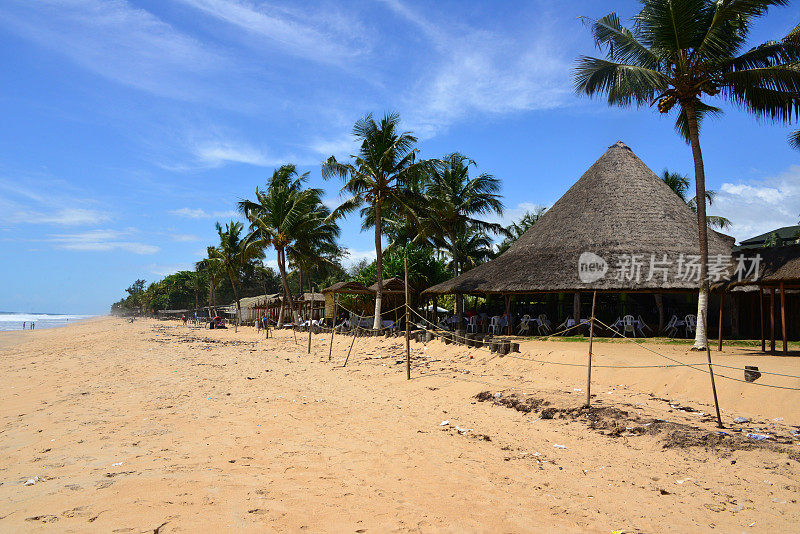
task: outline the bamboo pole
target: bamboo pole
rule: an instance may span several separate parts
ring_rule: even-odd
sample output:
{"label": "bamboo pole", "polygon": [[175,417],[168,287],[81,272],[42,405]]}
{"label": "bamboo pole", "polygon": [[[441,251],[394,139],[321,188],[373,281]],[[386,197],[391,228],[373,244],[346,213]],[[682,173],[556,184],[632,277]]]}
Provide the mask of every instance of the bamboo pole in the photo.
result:
{"label": "bamboo pole", "polygon": [[[706,349],[708,362],[709,372],[711,380],[712,390],[714,399],[717,418],[718,428],[724,428],[723,424],[722,424],[720,411],[716,389],[715,384],[715,379],[712,365],[711,354],[710,348],[708,343],[706,343]],[[705,316],[705,314],[701,314],[701,319],[704,324],[704,329],[707,333],[707,326]]]}
{"label": "bamboo pole", "polygon": [[346,367],[347,364],[349,359],[350,354],[353,348],[354,343],[356,338],[357,333],[355,329],[353,331],[353,339],[350,346],[346,359],[342,367]]}
{"label": "bamboo pole", "polygon": [[332,355],[332,350],[335,332],[336,320],[337,316],[338,296],[334,294],[334,309],[332,325],[332,329],[330,342],[329,353],[329,361],[331,361]]}
{"label": "bamboo pole", "polygon": [[590,407],[591,403],[591,382],[592,360],[593,338],[595,314],[596,292],[594,290],[592,298],[592,308],[590,320],[590,333],[587,368],[587,385],[586,408]]}
{"label": "bamboo pole", "polygon": [[408,272],[407,258],[404,258],[404,267],[405,285],[404,289],[405,293],[406,316],[405,321],[406,332],[405,333],[406,355],[406,362],[407,380],[410,380],[411,376],[410,371],[410,325],[409,302]]}
{"label": "bamboo pole", "polygon": [[781,314],[782,336],[783,353],[786,354],[788,353],[787,324],[786,326],[785,300],[785,285],[782,281],[780,284],[780,296]]}
{"label": "bamboo pole", "polygon": [[718,332],[718,351],[722,351],[722,343],[723,321],[724,294],[724,292],[720,292],[720,302]]}

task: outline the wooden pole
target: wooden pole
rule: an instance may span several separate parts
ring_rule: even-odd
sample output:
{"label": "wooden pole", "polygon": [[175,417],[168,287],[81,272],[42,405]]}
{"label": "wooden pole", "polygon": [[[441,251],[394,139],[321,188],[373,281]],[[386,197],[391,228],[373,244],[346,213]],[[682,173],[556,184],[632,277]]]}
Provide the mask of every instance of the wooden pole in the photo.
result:
{"label": "wooden pole", "polygon": [[406,355],[406,362],[407,380],[410,380],[411,376],[410,371],[410,325],[409,302],[408,270],[407,262],[407,258],[404,258],[405,284],[404,291],[405,289],[405,310],[406,314],[405,319],[406,332],[405,333]]}
{"label": "wooden pole", "polygon": [[590,333],[587,368],[587,385],[586,408],[590,407],[591,401],[591,381],[592,359],[593,338],[595,314],[596,292],[594,290],[592,300],[592,309],[590,321]]}
{"label": "wooden pole", "polygon": [[[313,316],[313,300],[309,307],[310,311],[306,320],[308,324],[308,349],[307,353],[310,355],[311,351],[312,331],[312,325],[311,321]],[[313,292],[311,297],[313,298]]]}
{"label": "wooden pole", "polygon": [[353,339],[350,346],[345,362],[344,361],[343,367],[346,367],[347,363],[348,363],[349,357],[353,347],[356,337],[357,332],[355,328],[352,331],[353,335]]}
{"label": "wooden pole", "polygon": [[775,288],[771,286],[770,291],[770,351],[773,352],[775,351],[775,327],[774,322]]}
{"label": "wooden pole", "polygon": [[761,348],[762,352],[765,352],[765,342],[764,319],[764,310],[763,287],[758,286],[759,291],[760,311],[760,320],[761,342]]}
{"label": "wooden pole", "polygon": [[329,353],[329,361],[331,361],[332,355],[332,350],[335,332],[335,329],[337,316],[338,296],[334,294],[334,311],[333,315],[332,328],[330,344]]}
{"label": "wooden pole", "polygon": [[722,343],[723,321],[724,294],[724,292],[720,292],[720,302],[718,332],[718,351],[722,351]]}
{"label": "wooden pole", "polygon": [[783,351],[784,355],[788,353],[787,325],[786,324],[785,301],[785,285],[782,281],[780,284],[780,294],[781,316],[782,333]]}
{"label": "wooden pole", "polygon": [[[720,411],[716,389],[715,384],[715,379],[712,365],[711,354],[710,348],[708,342],[706,348],[708,362],[709,372],[711,380],[712,390],[714,399],[717,418],[718,424],[718,428],[724,428],[723,424],[722,424]],[[704,329],[707,333],[707,328],[705,316],[701,313],[701,319],[704,323]]]}

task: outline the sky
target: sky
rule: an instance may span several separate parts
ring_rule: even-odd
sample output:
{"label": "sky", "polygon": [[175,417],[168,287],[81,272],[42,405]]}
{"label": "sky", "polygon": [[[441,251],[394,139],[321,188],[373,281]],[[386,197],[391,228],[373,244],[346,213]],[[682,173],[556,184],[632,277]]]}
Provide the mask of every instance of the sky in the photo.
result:
{"label": "sky", "polygon": [[[476,161],[478,170],[502,179],[505,212],[497,219],[507,224],[534,206],[551,206],[611,144],[621,139],[656,173],[666,168],[693,176],[692,153],[673,131],[672,120],[651,108],[611,109],[603,101],[574,94],[571,71],[578,55],[599,55],[580,17],[598,18],[614,10],[626,21],[639,9],[635,0],[547,2],[542,0],[496,2],[397,0],[334,2],[221,0],[5,0],[0,3],[0,111],[4,124],[0,134],[0,311],[101,314],[139,277],[151,281],[193,265],[215,241],[214,222],[236,218],[236,201],[251,196],[277,166],[290,162],[309,172],[311,185],[326,189],[326,205],[337,206],[341,183],[321,180],[320,163],[332,154],[345,159],[356,150],[351,135],[352,125],[367,113],[399,112],[403,129],[416,133],[422,157],[439,157],[458,150]],[[722,102],[725,115],[705,122],[701,135],[708,187],[718,192],[710,213],[727,216],[735,225],[727,231],[739,240],[782,226],[797,224],[800,213],[800,154],[786,143],[789,127],[760,121]],[[800,21],[799,3],[771,11],[753,30],[751,45],[784,35]],[[373,239],[354,214],[342,223],[341,243],[350,253],[346,263],[374,257]],[[274,265],[274,251],[267,251],[267,263]]]}

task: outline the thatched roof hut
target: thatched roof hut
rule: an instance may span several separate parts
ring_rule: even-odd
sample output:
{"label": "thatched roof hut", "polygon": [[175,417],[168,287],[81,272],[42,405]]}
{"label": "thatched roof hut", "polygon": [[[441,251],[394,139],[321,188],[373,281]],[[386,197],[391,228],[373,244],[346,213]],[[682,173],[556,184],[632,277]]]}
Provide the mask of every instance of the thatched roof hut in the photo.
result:
{"label": "thatched roof hut", "polygon": [[[698,289],[698,278],[682,279],[678,258],[698,255],[698,230],[696,214],[621,141],[608,149],[560,199],[522,236],[502,255],[455,278],[427,289],[424,294],[509,294],[584,291],[689,291]],[[595,260],[608,269],[603,278],[585,282],[579,274],[579,260],[584,253],[596,254]],[[709,255],[730,258],[734,239],[709,230]],[[657,274],[647,279],[652,255],[659,261],[666,255],[671,264],[659,263]],[[634,254],[641,264],[640,274],[619,268],[632,260]]]}
{"label": "thatched roof hut", "polygon": [[[405,287],[404,280],[397,277],[392,277],[383,281],[383,294],[405,294]],[[377,282],[367,288],[373,292],[377,292],[378,286]],[[412,293],[416,290],[409,284],[409,291]]]}
{"label": "thatched roof hut", "polygon": [[374,292],[359,282],[353,281],[340,281],[342,282],[337,282],[330,286],[321,290],[322,294],[333,293],[356,294],[373,294]]}
{"label": "thatched roof hut", "polygon": [[753,273],[740,281],[736,278],[732,279],[731,286],[756,284],[763,286],[776,286],[782,283],[788,286],[800,286],[800,246],[795,245],[747,250],[748,257],[752,257],[756,254],[760,255],[761,260],[758,273]]}

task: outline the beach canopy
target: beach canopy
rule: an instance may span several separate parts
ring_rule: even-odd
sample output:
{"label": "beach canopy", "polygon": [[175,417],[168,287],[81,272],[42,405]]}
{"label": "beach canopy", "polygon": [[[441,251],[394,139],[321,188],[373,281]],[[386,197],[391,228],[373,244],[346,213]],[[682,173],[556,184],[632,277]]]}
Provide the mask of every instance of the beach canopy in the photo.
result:
{"label": "beach canopy", "polygon": [[[748,272],[746,276],[741,280],[734,278],[728,286],[742,286],[746,287],[751,285],[776,286],[782,283],[788,286],[800,286],[800,245],[790,245],[769,248],[753,249],[747,251],[747,256],[751,258],[757,253],[761,258],[758,271]],[[738,253],[734,257],[735,260]]]}
{"label": "beach canopy", "polygon": [[[698,277],[687,277],[688,262],[695,258],[695,265],[699,264],[698,228],[696,213],[621,141],[608,149],[552,207],[502,255],[459,276],[424,290],[425,294],[518,294],[547,292],[604,291],[617,292],[640,291],[689,291],[698,289]],[[718,256],[730,261],[734,239],[708,229],[710,263]],[[579,267],[592,270],[591,277],[579,272]],[[650,269],[654,260],[656,269]]]}

